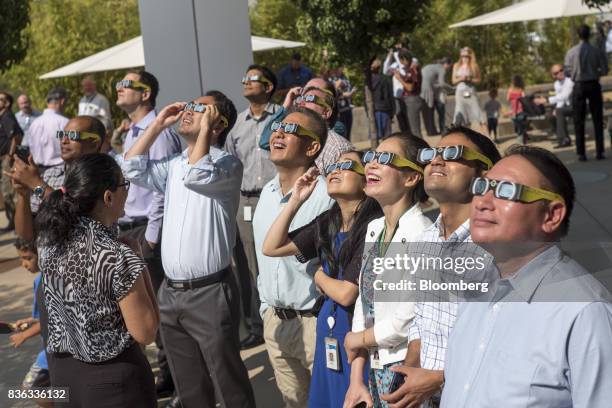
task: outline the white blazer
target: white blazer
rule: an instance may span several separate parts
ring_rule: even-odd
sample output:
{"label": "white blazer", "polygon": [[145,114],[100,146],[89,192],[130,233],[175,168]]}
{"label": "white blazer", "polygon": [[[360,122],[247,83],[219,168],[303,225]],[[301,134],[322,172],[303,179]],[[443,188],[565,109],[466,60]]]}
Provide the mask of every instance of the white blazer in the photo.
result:
{"label": "white blazer", "polygon": [[[414,302],[378,302],[374,301],[374,308],[375,321],[373,329],[376,341],[378,345],[379,364],[384,365],[404,360],[407,350],[407,343],[409,331],[409,326],[414,315]],[[424,230],[433,223],[422,213],[421,206],[417,204],[412,207],[400,218],[396,232],[392,238],[391,242],[415,242]],[[359,295],[355,304],[352,326],[352,331],[356,332],[365,330],[365,318],[361,298],[361,278],[367,257],[365,253],[361,255],[363,263],[360,275],[360,288]],[[369,222],[365,239],[366,244],[376,242],[385,225],[384,216]],[[373,353],[376,349],[371,349],[369,353]]]}

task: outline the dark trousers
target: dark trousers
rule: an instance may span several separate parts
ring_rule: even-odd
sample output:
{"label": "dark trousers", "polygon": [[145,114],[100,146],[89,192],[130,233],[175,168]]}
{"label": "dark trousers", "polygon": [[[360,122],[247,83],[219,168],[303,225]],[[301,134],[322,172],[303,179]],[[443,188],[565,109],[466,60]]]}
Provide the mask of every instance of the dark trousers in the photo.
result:
{"label": "dark trousers", "polygon": [[587,81],[585,82],[575,82],[572,96],[572,104],[574,111],[574,124],[576,136],[576,151],[578,155],[585,155],[585,121],[587,100],[589,107],[594,127],[597,156],[603,154],[604,149],[603,134],[603,101],[601,87],[598,81]]}
{"label": "dark trousers", "polygon": [[446,114],[445,103],[436,98],[434,101],[434,108],[436,111],[438,115],[439,131],[441,133],[444,131],[445,127],[445,116]]}
{"label": "dark trousers", "polygon": [[410,95],[405,98],[410,132],[412,135],[420,138],[422,137],[421,132],[421,112],[423,101],[421,97],[416,95]]}
{"label": "dark trousers", "polygon": [[[5,213],[8,221],[8,227],[14,227],[15,203],[15,196],[14,191],[12,185],[12,179],[8,176],[2,174],[0,180],[0,190],[1,190],[4,202]],[[13,164],[13,162],[9,156],[6,155],[2,157],[2,170],[7,172],[11,172]]]}
{"label": "dark trousers", "polygon": [[407,109],[406,104],[403,98],[394,98],[397,102],[396,117],[397,118],[399,127],[401,132],[409,132],[410,130],[407,113]]}
{"label": "dark trousers", "polygon": [[569,136],[567,119],[574,115],[574,111],[571,106],[567,106],[560,108],[555,108],[554,115],[551,119],[552,126],[555,133],[557,137],[557,143],[561,144],[567,142],[571,140]]}
{"label": "dark trousers", "polygon": [[155,392],[154,380],[149,363],[138,344],[134,344],[116,357],[108,361],[94,364],[82,362],[65,353],[49,354],[49,369],[51,373],[51,386],[56,387],[69,387],[69,403],[59,403],[55,405],[70,408],[152,408],[157,407]]}
{"label": "dark trousers", "polygon": [[251,216],[254,212],[260,197],[246,197],[241,195],[239,208],[237,218],[238,232],[233,255],[234,266],[233,270],[236,280],[239,284],[241,304],[242,304],[242,320],[247,332],[252,335],[263,337],[263,323],[259,312],[260,302],[257,286],[258,272],[258,267],[255,246],[252,221],[245,221],[244,216],[244,207],[251,207]]}
{"label": "dark trousers", "polygon": [[489,134],[489,136],[494,136],[494,138],[497,138],[498,118],[493,117],[489,117],[488,119],[487,117],[487,126]]}
{"label": "dark trousers", "polygon": [[[144,259],[147,265],[153,288],[156,294],[159,289],[164,278],[164,273],[161,258],[161,245],[159,242],[154,249],[149,246],[145,238],[146,224],[142,225],[136,225],[130,228],[123,227],[119,236],[133,239],[140,243],[142,250]],[[158,353],[157,358],[159,369],[159,377],[167,381],[171,380],[171,375],[163,345],[158,331],[156,338],[156,344],[158,348]]]}
{"label": "dark trousers", "polygon": [[346,129],[344,137],[349,140],[350,140],[352,125],[353,120],[353,116],[352,109],[348,109],[348,110],[340,112],[339,111],[338,120],[339,122],[343,123]]}
{"label": "dark trousers", "polygon": [[184,290],[176,290],[163,283],[158,294],[161,323],[161,332],[175,385],[183,408],[215,408],[217,398],[224,408],[245,408],[255,407],[255,401],[247,371],[240,357],[238,331],[238,324],[240,316],[237,288],[232,273],[225,273],[221,281],[199,288]]}
{"label": "dark trousers", "polygon": [[391,132],[391,112],[377,111],[375,113],[376,130],[376,134],[377,146],[383,137],[388,136]]}
{"label": "dark trousers", "polygon": [[427,103],[423,103],[422,108],[422,114],[425,127],[428,135],[431,136],[439,134],[435,124],[434,117],[434,112],[435,106],[430,107]]}

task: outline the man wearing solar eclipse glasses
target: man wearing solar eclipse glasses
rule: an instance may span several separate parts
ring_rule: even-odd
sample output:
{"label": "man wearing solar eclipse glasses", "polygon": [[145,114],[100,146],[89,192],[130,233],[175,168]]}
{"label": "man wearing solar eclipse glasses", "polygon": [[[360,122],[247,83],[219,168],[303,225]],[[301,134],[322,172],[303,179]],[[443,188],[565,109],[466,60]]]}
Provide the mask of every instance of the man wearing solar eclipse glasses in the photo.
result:
{"label": "man wearing solar eclipse glasses", "polygon": [[470,189],[474,195],[471,206],[471,232],[474,241],[493,255],[499,276],[488,299],[481,302],[467,302],[455,324],[448,345],[441,407],[471,407],[524,406],[528,400],[530,406],[609,407],[609,390],[612,385],[612,368],[609,363],[612,358],[612,309],[609,293],[598,280],[561,250],[557,243],[567,234],[575,196],[575,189],[571,174],[557,157],[545,149],[528,146],[515,146],[483,177],[474,178]]}
{"label": "man wearing solar eclipse glasses", "polygon": [[[238,331],[239,299],[235,280],[230,270],[232,251],[236,241],[236,217],[239,204],[243,167],[239,159],[221,149],[236,120],[237,115],[233,102],[221,92],[212,90],[191,102],[177,102],[165,107],[126,153],[121,165],[125,175],[133,183],[165,195],[161,250],[165,277],[158,293],[161,333],[179,398],[183,406],[215,406],[216,402],[228,407],[255,407],[254,397],[247,371],[240,356]],[[178,122],[178,131],[188,146],[182,153],[160,160],[152,160],[145,154],[163,131]]]}
{"label": "man wearing solar eclipse glasses", "polygon": [[254,243],[252,218],[263,188],[276,174],[276,168],[269,158],[269,151],[259,147],[259,142],[263,131],[281,107],[271,101],[277,82],[276,75],[266,67],[259,65],[250,65],[242,79],[243,95],[249,102],[249,107],[238,115],[236,123],[229,134],[225,144],[225,149],[240,160],[245,167],[240,192],[240,205],[237,218],[239,236],[234,251],[235,272],[241,287],[242,311],[243,321],[248,335],[241,340],[241,349],[247,349],[263,343],[263,324],[259,312],[259,297],[257,286],[258,267]]}

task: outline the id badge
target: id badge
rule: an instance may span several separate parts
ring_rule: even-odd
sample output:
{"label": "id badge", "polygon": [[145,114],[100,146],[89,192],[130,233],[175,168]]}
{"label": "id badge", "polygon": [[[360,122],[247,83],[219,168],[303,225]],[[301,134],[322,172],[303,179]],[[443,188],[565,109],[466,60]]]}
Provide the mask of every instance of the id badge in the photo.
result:
{"label": "id badge", "polygon": [[370,352],[370,367],[374,369],[382,369],[383,367],[380,361],[379,354],[378,350],[373,350],[371,351]]}
{"label": "id badge", "polygon": [[253,221],[252,220],[252,206],[248,205],[247,205],[243,207],[243,220],[249,222]]}
{"label": "id badge", "polygon": [[339,371],[340,368],[339,363],[339,355],[338,342],[336,338],[330,337],[325,337],[325,343],[326,367],[332,370]]}

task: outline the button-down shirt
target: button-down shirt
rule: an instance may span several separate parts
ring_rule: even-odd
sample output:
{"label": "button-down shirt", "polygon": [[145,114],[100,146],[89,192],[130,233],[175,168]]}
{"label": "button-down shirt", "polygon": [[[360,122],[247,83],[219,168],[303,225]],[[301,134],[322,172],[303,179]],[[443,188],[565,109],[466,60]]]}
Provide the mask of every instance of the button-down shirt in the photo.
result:
{"label": "button-down shirt", "polygon": [[506,407],[567,407],[602,408],[610,406],[610,392],[612,385],[612,305],[604,301],[609,295],[600,283],[577,263],[562,253],[558,247],[552,246],[533,259],[510,278],[500,279],[491,294],[491,301],[465,303],[460,306],[457,320],[449,340],[445,371],[445,385],[442,397],[442,407],[452,408],[465,407],[473,408]]}
{"label": "button-down shirt", "polygon": [[[259,271],[258,282],[258,287],[261,303],[260,313],[263,314],[269,306],[299,310],[307,310],[312,308],[319,295],[314,284],[313,276],[320,264],[318,259],[313,259],[305,263],[300,263],[295,256],[281,257],[268,257],[262,254],[263,242],[269,229],[283,207],[290,197],[290,192],[283,197],[278,174],[264,188],[260,197],[253,219],[254,238]],[[326,179],[319,175],[317,185],[309,198],[300,208],[291,223],[290,230],[294,230],[307,224],[332,206],[333,201],[327,194]]]}
{"label": "button-down shirt", "polygon": [[571,105],[571,97],[574,85],[573,81],[569,78],[565,78],[562,80],[555,80],[554,85],[555,95],[549,97],[549,103],[557,108],[562,108]]}
{"label": "button-down shirt", "polygon": [[[159,242],[159,233],[162,223],[162,219],[164,211],[164,196],[145,187],[137,185],[130,188],[125,205],[125,215],[119,222],[128,222],[138,218],[148,217],[148,223],[145,233],[145,237],[147,241],[155,243]],[[181,142],[179,136],[171,129],[165,129],[158,137],[149,149],[148,154],[149,159],[154,160],[160,160],[180,152],[181,150]],[[128,151],[135,144],[136,140],[155,119],[156,113],[152,110],[137,123],[132,125],[124,143],[124,151]]]}
{"label": "button-down shirt", "polygon": [[608,71],[608,64],[606,54],[600,49],[593,46],[587,42],[583,42],[571,48],[566,54],[564,64],[570,73],[570,77],[574,82],[597,81],[602,76],[607,75]]}
{"label": "button-down shirt", "polygon": [[277,76],[278,78],[278,89],[287,89],[298,86],[302,87],[305,86],[308,81],[314,77],[312,71],[307,67],[302,64],[298,70],[292,70],[291,65],[287,65],[282,69],[280,70]]}
{"label": "button-down shirt", "polygon": [[44,166],[54,166],[62,163],[60,143],[56,136],[57,130],[63,130],[69,119],[52,109],[45,109],[42,115],[34,120],[30,127],[30,137],[29,144],[31,153],[36,164]]}
{"label": "button-down shirt", "polygon": [[107,129],[112,129],[111,112],[109,102],[107,98],[102,94],[97,93],[87,96],[83,96],[79,102],[78,109],[78,115],[86,115],[95,117],[101,120]]}
{"label": "button-down shirt", "polygon": [[241,162],[234,156],[214,146],[210,146],[210,152],[193,165],[189,163],[187,150],[171,157],[159,160],[150,160],[145,156],[137,156],[121,161],[124,173],[135,184],[152,189],[164,195],[164,218],[161,249],[162,262],[165,273],[170,279],[183,280],[199,278],[220,271],[229,266],[236,237],[236,217],[238,209],[243,168]]}
{"label": "button-down shirt", "polygon": [[0,155],[4,155],[9,153],[10,148],[13,138],[17,136],[22,136],[23,132],[16,119],[13,113],[8,109],[1,114],[0,115]]}
{"label": "button-down shirt", "polygon": [[264,185],[272,179],[276,173],[276,169],[273,163],[269,159],[269,151],[262,149],[259,145],[260,138],[264,129],[276,112],[280,109],[279,105],[272,103],[268,103],[260,117],[253,116],[250,107],[238,115],[236,122],[234,126],[229,134],[225,144],[225,149],[230,153],[240,159],[244,167],[244,173],[242,183],[241,190],[246,192],[261,191]]}
{"label": "button-down shirt", "polygon": [[27,114],[22,111],[18,111],[15,116],[24,134],[21,144],[25,146],[29,146],[29,130],[30,126],[34,120],[42,114],[42,113],[34,111],[30,114]]}
{"label": "button-down shirt", "polygon": [[[58,165],[50,167],[39,167],[39,170],[41,178],[45,184],[54,190],[56,190],[63,186],[65,178],[65,164],[63,163]],[[30,207],[32,213],[37,213],[39,209],[40,205],[42,201],[38,196],[32,193],[30,200]]]}

